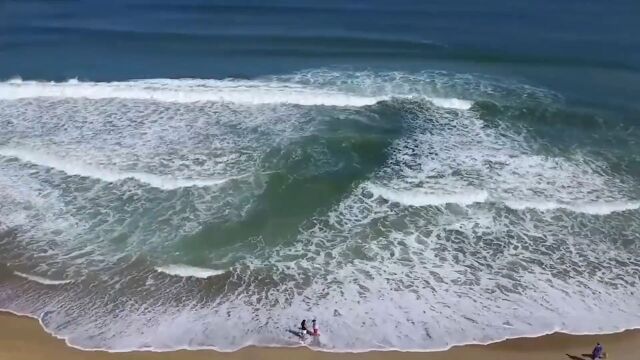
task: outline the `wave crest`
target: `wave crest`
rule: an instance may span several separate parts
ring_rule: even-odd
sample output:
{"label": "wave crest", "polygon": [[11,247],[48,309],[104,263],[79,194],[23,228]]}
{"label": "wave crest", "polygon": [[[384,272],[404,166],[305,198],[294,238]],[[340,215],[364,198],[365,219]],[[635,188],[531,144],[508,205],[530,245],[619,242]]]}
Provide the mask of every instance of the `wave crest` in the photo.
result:
{"label": "wave crest", "polygon": [[232,178],[212,179],[183,179],[140,172],[124,172],[97,167],[48,154],[38,151],[16,148],[0,148],[0,156],[13,157],[26,162],[55,169],[71,175],[88,177],[108,182],[114,182],[129,179],[134,179],[147,185],[165,190],[170,190],[185,187],[204,187],[218,185],[230,180]]}
{"label": "wave crest", "polygon": [[478,190],[470,190],[466,192],[443,194],[428,193],[417,189],[407,190],[394,190],[386,187],[375,185],[369,185],[368,189],[375,197],[378,196],[390,201],[409,206],[431,206],[444,205],[449,203],[453,203],[461,205],[468,205],[479,202],[487,201],[488,195],[486,191]]}
{"label": "wave crest", "polygon": [[613,213],[639,209],[640,207],[640,202],[626,200],[628,201],[609,201],[591,202],[563,203],[559,203],[551,201],[506,201],[505,204],[509,207],[516,210],[534,209],[542,211],[547,211],[560,209],[564,209],[576,212],[594,215],[605,215]]}
{"label": "wave crest", "polygon": [[268,80],[234,80],[162,79],[138,80],[119,82],[88,82],[73,80],[57,82],[27,81],[18,78],[0,83],[0,99],[11,100],[41,97],[101,99],[115,98],[184,103],[201,102],[226,102],[255,105],[270,104],[294,104],[306,106],[318,105],[331,106],[346,106],[361,107],[398,97],[403,98],[419,98],[427,100],[440,107],[466,110],[472,106],[474,102],[455,98],[433,97],[418,93],[414,94],[408,93],[360,94],[355,91],[344,91],[338,88],[328,87],[317,87],[274,79]]}
{"label": "wave crest", "polygon": [[206,268],[197,267],[181,264],[170,264],[170,265],[155,267],[155,270],[173,276],[187,277],[206,278],[223,274],[226,271]]}
{"label": "wave crest", "polygon": [[[481,190],[470,190],[462,192],[452,193],[429,193],[419,189],[401,190],[395,190],[387,187],[370,184],[366,188],[376,197],[380,197],[392,202],[407,206],[438,206],[452,203],[463,206],[490,201],[498,202],[497,200],[491,199],[487,191]],[[578,213],[582,213],[592,215],[607,215],[615,212],[619,212],[640,209],[640,201],[623,200],[617,201],[601,201],[585,202],[565,203],[541,200],[512,200],[501,202],[506,206],[515,210],[523,210],[530,209],[542,211],[550,211],[563,209]]]}

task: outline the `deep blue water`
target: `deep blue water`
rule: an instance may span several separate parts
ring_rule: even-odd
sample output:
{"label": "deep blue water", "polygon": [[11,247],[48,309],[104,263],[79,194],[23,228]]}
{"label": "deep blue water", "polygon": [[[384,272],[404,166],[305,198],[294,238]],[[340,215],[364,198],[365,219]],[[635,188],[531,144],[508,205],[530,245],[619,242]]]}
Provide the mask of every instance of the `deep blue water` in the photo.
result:
{"label": "deep blue water", "polygon": [[253,77],[328,66],[345,66],[358,69],[415,70],[435,69],[498,75],[521,79],[560,91],[581,101],[609,108],[638,109],[636,98],[640,91],[640,4],[635,1],[542,1],[538,2],[482,1],[221,1],[21,1],[5,0],[0,5],[0,78],[20,76],[26,79],[62,80],[76,78],[98,81],[140,78],[204,78]]}

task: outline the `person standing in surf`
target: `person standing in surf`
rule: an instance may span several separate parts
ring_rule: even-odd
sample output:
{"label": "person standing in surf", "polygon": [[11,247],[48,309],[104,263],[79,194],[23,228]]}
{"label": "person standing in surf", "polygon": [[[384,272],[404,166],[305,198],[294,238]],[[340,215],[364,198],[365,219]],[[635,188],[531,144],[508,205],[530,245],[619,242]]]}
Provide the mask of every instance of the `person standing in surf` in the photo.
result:
{"label": "person standing in surf", "polygon": [[306,325],[306,319],[303,319],[300,325],[300,329],[302,334],[306,334],[308,331]]}

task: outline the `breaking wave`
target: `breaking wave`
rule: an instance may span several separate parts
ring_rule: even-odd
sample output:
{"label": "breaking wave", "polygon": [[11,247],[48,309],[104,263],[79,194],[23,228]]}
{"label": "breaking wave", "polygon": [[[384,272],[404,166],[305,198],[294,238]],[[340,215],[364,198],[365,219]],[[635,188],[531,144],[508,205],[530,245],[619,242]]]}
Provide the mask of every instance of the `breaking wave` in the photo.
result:
{"label": "breaking wave", "polygon": [[[395,190],[381,186],[370,184],[367,188],[374,196],[378,196],[390,201],[407,206],[433,206],[449,204],[455,204],[463,206],[490,201],[494,201],[490,195],[485,191],[479,190],[471,190],[463,192],[451,193],[429,193],[424,190],[417,189],[401,191],[402,190]],[[579,213],[583,213],[593,215],[605,215],[617,212],[632,210],[636,210],[640,208],[640,202],[636,201],[627,201],[560,203],[549,201],[528,201],[504,201],[505,205],[515,210],[523,210],[528,209],[544,211],[563,209]]]}
{"label": "breaking wave", "polygon": [[636,210],[640,208],[640,202],[636,201],[610,201],[566,203],[562,203],[541,201],[507,201],[505,204],[511,208],[519,210],[530,209],[534,209],[544,211],[560,209],[564,209],[576,212],[594,215],[607,215],[616,212],[622,212],[632,210]]}
{"label": "breaking wave", "polygon": [[44,152],[23,149],[11,148],[0,148],[0,156],[12,157],[41,166],[48,167],[72,175],[88,177],[107,182],[115,182],[127,179],[134,179],[150,186],[162,189],[169,190],[185,187],[203,187],[219,185],[231,179],[182,179],[171,177],[160,176],[142,172],[121,172],[84,164],[79,162],[51,155]]}
{"label": "breaking wave", "polygon": [[225,273],[225,270],[219,270],[197,267],[181,264],[170,264],[170,265],[155,267],[156,270],[173,276],[186,277],[207,278]]}
{"label": "breaking wave", "polygon": [[390,201],[409,206],[419,206],[442,205],[452,203],[462,205],[469,205],[478,202],[483,202],[487,200],[488,196],[487,191],[471,191],[447,194],[445,193],[441,194],[429,193],[419,190],[415,190],[399,191],[376,185],[370,185],[368,188],[374,196],[380,196]]}
{"label": "breaking wave", "polygon": [[381,93],[377,95],[346,91],[340,88],[323,88],[275,79],[267,80],[231,80],[161,79],[103,83],[72,80],[61,82],[26,81],[21,79],[13,79],[0,84],[0,99],[9,100],[43,97],[68,98],[105,99],[113,98],[146,100],[183,103],[202,102],[226,102],[255,105],[266,104],[284,104],[338,106],[361,106],[372,105],[380,101],[389,100],[395,97],[414,98],[423,98],[441,107],[457,109],[468,109],[473,105],[473,101],[451,98],[431,97],[421,93]]}

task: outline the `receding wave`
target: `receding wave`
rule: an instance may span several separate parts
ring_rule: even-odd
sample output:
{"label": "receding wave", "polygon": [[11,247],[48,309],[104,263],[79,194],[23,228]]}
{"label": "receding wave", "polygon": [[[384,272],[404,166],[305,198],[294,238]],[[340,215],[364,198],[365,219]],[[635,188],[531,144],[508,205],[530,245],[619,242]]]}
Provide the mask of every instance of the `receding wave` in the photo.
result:
{"label": "receding wave", "polygon": [[223,274],[226,271],[206,268],[197,267],[181,264],[171,264],[169,265],[156,267],[155,269],[160,272],[165,273],[169,275],[176,276],[185,277],[208,278],[214,276]]}
{"label": "receding wave", "polygon": [[55,169],[71,175],[88,177],[108,182],[114,182],[129,179],[134,179],[150,186],[166,190],[170,190],[185,187],[202,187],[218,185],[223,183],[229,180],[229,178],[219,179],[183,179],[140,172],[122,172],[98,167],[44,153],[45,152],[14,148],[0,148],[0,156],[19,158],[19,160]]}
{"label": "receding wave", "polygon": [[35,275],[28,274],[16,271],[12,272],[17,276],[45,285],[60,285],[69,283],[73,281],[74,280],[58,280],[50,279],[43,277]]}
{"label": "receding wave", "polygon": [[257,105],[264,104],[283,104],[341,106],[365,106],[396,97],[419,97],[432,102],[436,106],[458,109],[468,109],[474,104],[470,101],[454,98],[432,97],[419,94],[400,94],[364,95],[336,90],[307,86],[295,83],[270,80],[261,81],[239,80],[154,79],[150,80],[138,80],[122,82],[85,82],[74,80],[57,82],[24,81],[20,79],[13,79],[0,84],[0,99],[10,100],[41,97],[103,99],[116,98],[185,103],[198,102],[226,102]]}

